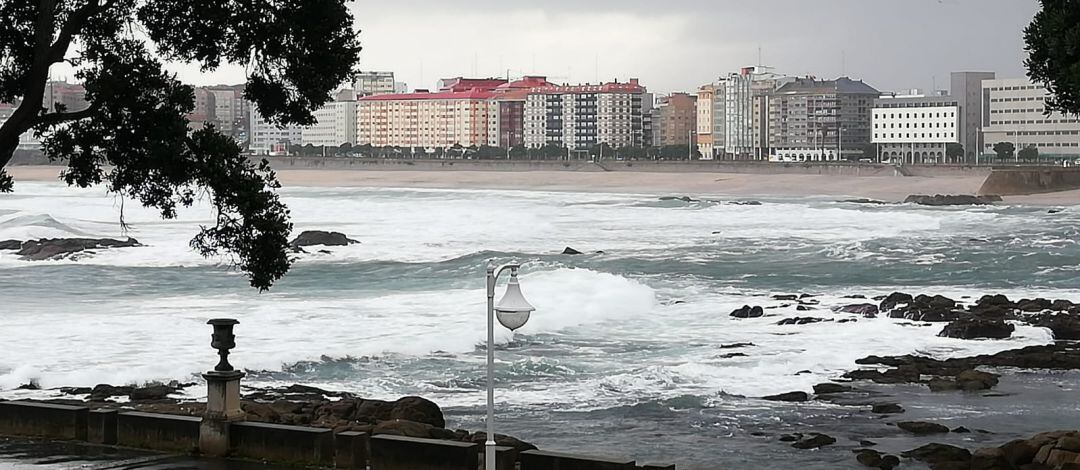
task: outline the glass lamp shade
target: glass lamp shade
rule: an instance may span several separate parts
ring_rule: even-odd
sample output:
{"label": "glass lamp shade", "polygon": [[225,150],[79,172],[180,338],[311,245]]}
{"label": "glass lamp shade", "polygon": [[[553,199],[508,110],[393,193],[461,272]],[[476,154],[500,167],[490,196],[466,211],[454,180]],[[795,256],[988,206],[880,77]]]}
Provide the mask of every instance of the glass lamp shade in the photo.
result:
{"label": "glass lamp shade", "polygon": [[516,275],[512,275],[507,286],[507,290],[502,298],[495,307],[495,312],[500,324],[512,331],[519,329],[525,325],[529,319],[531,312],[536,309],[526,301],[521,291],[519,283]]}

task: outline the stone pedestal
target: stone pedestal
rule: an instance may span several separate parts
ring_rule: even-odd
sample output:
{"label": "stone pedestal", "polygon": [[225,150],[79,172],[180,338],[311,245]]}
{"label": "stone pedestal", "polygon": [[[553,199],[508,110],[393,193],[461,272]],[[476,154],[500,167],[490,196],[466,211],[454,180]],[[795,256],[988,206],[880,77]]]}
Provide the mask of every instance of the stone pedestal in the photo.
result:
{"label": "stone pedestal", "polygon": [[207,382],[208,390],[207,406],[200,428],[200,454],[210,456],[224,456],[230,451],[229,428],[230,423],[244,420],[245,414],[240,407],[240,380],[245,374],[239,371],[211,371],[202,375]]}

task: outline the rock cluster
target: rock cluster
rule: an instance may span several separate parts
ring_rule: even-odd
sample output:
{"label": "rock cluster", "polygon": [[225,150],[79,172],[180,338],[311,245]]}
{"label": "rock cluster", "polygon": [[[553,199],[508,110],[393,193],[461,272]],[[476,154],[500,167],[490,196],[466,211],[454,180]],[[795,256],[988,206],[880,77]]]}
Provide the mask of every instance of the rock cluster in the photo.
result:
{"label": "rock cluster", "polygon": [[79,253],[97,249],[137,247],[142,246],[136,239],[130,237],[125,240],[80,238],[65,238],[30,240],[23,242],[15,240],[0,241],[0,250],[18,250],[15,254],[28,261],[38,261],[60,259]]}
{"label": "rock cluster", "polygon": [[752,306],[744,306],[741,308],[737,309],[730,314],[731,317],[744,319],[749,318],[761,318],[764,314],[764,309],[759,306],[750,307]]}
{"label": "rock cluster", "polygon": [[1030,439],[1014,440],[999,447],[979,449],[973,453],[965,449],[949,445],[933,443],[902,454],[902,455],[925,463],[935,470],[961,469],[966,470],[1010,470],[1014,469],[1033,470],[1074,470],[1080,468],[1080,431],[1059,431],[1039,434]]}
{"label": "rock cluster", "polygon": [[[906,319],[921,322],[949,322],[939,336],[963,339],[1003,339],[1011,337],[1016,328],[1011,322],[1020,322],[1049,329],[1058,340],[1080,340],[1080,307],[1067,300],[1024,299],[1014,302],[1002,295],[985,295],[967,308],[944,296],[911,295],[898,291],[880,299],[879,310],[891,318]],[[851,311],[857,310],[860,306],[849,306]],[[844,306],[840,311],[849,308]]]}
{"label": "rock cluster", "polygon": [[303,232],[288,244],[295,250],[309,246],[346,246],[360,243],[359,241],[348,238],[344,233],[337,232],[313,230]]}
{"label": "rock cluster", "polygon": [[933,206],[959,206],[982,205],[991,205],[1002,200],[1001,196],[984,196],[962,195],[937,195],[914,195],[908,196],[903,203],[912,203],[920,205]]}

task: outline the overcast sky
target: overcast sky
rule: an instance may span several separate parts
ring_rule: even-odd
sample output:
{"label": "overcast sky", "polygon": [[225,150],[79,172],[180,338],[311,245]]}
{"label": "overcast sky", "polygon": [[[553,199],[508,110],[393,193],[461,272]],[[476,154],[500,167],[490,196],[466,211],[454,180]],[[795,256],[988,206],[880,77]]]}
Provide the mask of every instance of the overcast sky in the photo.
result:
{"label": "overcast sky", "polygon": [[[881,90],[933,87],[948,88],[948,73],[959,70],[996,71],[1000,77],[1023,77],[1023,30],[1038,8],[1036,0],[557,0],[531,1],[505,0],[359,0],[351,3],[364,48],[361,65],[364,70],[391,70],[411,88],[430,88],[441,77],[510,75],[541,74],[563,83],[638,78],[653,92],[689,91],[741,66],[758,64],[760,47],[762,62],[782,73],[833,78],[842,75],[863,79]],[[176,66],[184,81],[199,84],[243,81],[243,71],[233,67],[207,76],[190,67]]]}

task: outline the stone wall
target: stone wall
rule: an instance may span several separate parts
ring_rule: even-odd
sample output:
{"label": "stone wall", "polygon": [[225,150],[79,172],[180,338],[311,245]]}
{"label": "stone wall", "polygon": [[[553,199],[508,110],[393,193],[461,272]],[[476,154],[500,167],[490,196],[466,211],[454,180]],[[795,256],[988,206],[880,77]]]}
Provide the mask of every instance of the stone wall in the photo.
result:
{"label": "stone wall", "polygon": [[978,195],[992,195],[1005,196],[1039,194],[1080,189],[1080,168],[1036,167],[1027,168],[1019,167],[1017,168],[994,168],[979,191]]}

